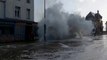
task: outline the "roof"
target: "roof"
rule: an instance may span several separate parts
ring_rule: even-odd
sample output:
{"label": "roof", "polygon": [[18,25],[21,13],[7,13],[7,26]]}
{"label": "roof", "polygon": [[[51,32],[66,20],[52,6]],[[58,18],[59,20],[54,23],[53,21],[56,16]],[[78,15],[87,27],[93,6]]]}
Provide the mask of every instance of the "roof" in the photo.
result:
{"label": "roof", "polygon": [[86,15],[86,20],[97,20],[102,19],[102,16],[98,13],[89,12],[87,16]]}
{"label": "roof", "polygon": [[[86,17],[86,20],[90,20],[96,18],[95,17],[95,14],[91,12],[90,11]],[[90,19],[90,18],[91,18],[92,19]]]}
{"label": "roof", "polygon": [[102,16],[98,13],[95,14],[96,19],[102,19]]}

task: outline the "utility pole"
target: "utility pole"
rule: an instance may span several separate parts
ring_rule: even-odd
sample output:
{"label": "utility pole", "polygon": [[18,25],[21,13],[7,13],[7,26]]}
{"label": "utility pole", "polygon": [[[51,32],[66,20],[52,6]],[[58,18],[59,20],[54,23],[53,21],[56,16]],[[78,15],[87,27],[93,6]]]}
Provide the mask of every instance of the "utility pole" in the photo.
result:
{"label": "utility pole", "polygon": [[46,0],[44,0],[44,44],[46,41]]}

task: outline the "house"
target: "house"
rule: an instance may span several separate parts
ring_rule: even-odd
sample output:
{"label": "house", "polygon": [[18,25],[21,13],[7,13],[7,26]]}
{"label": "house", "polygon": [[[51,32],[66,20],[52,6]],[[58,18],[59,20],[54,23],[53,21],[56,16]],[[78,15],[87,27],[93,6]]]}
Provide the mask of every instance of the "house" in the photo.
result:
{"label": "house", "polygon": [[4,42],[19,41],[27,41],[34,40],[34,37],[38,36],[37,35],[37,28],[38,30],[37,26],[37,22],[34,22],[34,0],[0,0],[0,42]]}
{"label": "house", "polygon": [[102,17],[97,9],[97,13],[89,12],[87,16],[86,15],[86,20],[91,20],[94,26],[95,33],[97,34],[101,34],[103,31],[103,26]]}

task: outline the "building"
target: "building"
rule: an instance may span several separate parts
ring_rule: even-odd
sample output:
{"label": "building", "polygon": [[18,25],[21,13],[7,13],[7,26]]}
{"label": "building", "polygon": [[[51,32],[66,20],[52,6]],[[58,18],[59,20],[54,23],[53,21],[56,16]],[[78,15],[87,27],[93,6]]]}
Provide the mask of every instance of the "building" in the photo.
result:
{"label": "building", "polygon": [[95,34],[101,34],[103,31],[103,26],[102,17],[97,9],[97,13],[89,12],[90,13],[86,16],[86,20],[91,20],[94,26],[93,32],[94,30],[95,32]]}
{"label": "building", "polygon": [[107,20],[105,24],[106,28],[106,33],[107,31]]}
{"label": "building", "polygon": [[0,18],[6,18],[19,19],[24,20],[33,21],[34,19],[34,0],[0,0]]}
{"label": "building", "polygon": [[15,41],[30,40],[34,40],[35,33],[36,35],[38,34],[33,32],[36,31],[37,31],[37,22],[34,22],[34,0],[0,0],[0,42],[6,42]]}

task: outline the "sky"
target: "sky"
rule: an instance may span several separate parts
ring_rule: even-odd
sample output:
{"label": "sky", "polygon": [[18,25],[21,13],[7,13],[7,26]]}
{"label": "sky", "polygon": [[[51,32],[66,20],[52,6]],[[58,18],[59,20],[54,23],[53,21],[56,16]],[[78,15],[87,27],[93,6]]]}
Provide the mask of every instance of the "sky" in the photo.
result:
{"label": "sky", "polygon": [[44,7],[43,9],[44,6],[43,5],[43,0],[34,0],[34,20],[37,22],[41,20],[43,16]]}
{"label": "sky", "polygon": [[[34,11],[35,17],[34,18],[36,22],[37,20],[37,22],[41,20],[44,15],[44,0],[34,0],[34,2],[35,6],[34,4],[35,10]],[[46,5],[47,7],[46,8],[50,7],[54,5],[56,0],[46,0]]]}
{"label": "sky", "polygon": [[[107,20],[107,0],[56,0],[62,3],[63,4],[63,8],[65,12],[72,13],[76,12],[80,13],[81,16],[85,17],[90,11],[96,13],[98,9],[100,13],[103,17],[103,19],[102,19],[104,23],[103,25],[105,25],[105,23]],[[35,21],[40,21],[43,16],[43,1],[45,0],[35,0]],[[55,0],[46,0],[47,6],[49,6],[49,7],[55,4]]]}

